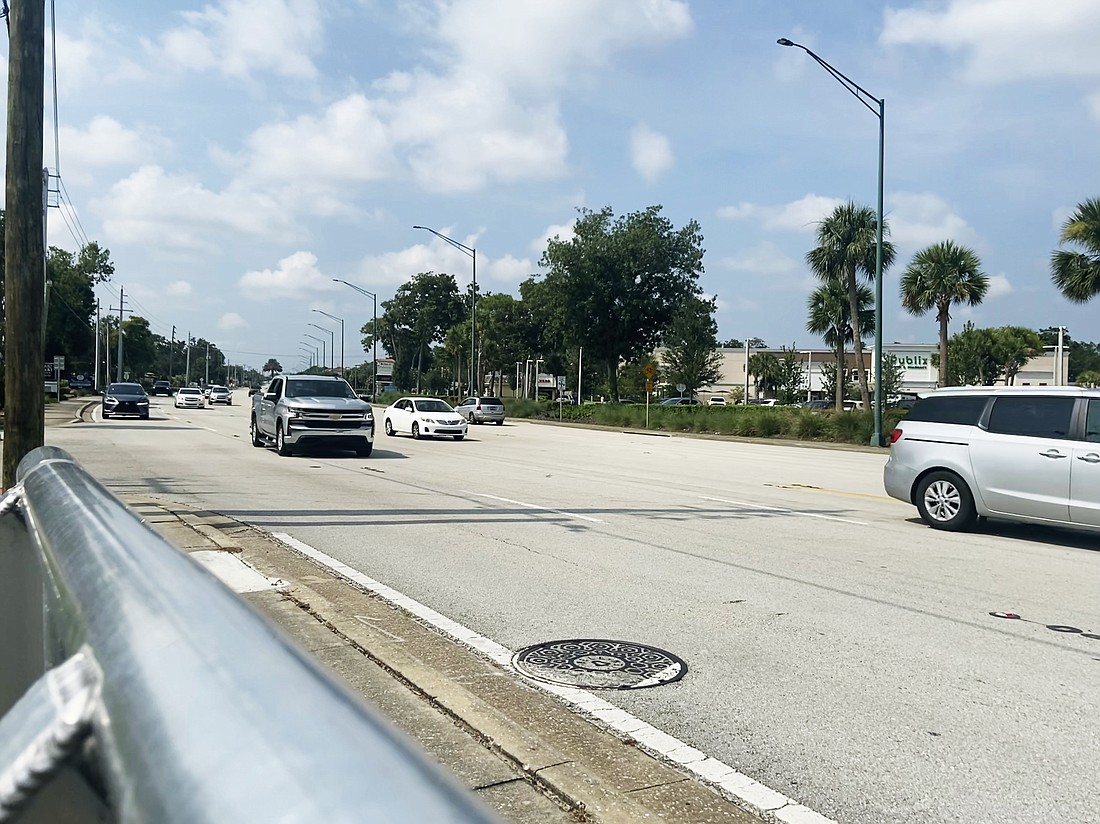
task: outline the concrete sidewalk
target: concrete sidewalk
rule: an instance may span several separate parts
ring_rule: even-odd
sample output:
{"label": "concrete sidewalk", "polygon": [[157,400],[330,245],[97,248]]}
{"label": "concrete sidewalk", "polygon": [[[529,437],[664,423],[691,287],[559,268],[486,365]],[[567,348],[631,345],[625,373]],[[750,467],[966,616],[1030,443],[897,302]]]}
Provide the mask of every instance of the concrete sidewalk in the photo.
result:
{"label": "concrete sidewalk", "polygon": [[[631,735],[616,734],[577,713],[558,698],[434,629],[404,610],[327,569],[268,534],[214,512],[198,511],[155,494],[123,496],[123,501],[147,523],[211,571],[438,760],[506,821],[525,824],[561,822],[731,824],[778,821],[788,824],[817,824],[828,820],[735,773],[732,780],[747,782],[734,798],[668,760],[649,755]],[[95,396],[52,404],[47,410],[47,426],[76,422],[99,400]]]}

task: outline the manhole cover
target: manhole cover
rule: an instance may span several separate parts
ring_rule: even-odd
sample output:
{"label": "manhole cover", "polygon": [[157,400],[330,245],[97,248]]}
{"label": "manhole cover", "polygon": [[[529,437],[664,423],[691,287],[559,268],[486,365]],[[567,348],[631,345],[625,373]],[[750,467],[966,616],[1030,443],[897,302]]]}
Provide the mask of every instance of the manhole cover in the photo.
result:
{"label": "manhole cover", "polygon": [[541,643],[519,650],[512,658],[513,666],[521,673],[533,679],[573,687],[595,689],[635,689],[671,683],[683,677],[688,667],[682,659],[666,651],[638,643],[611,640],[587,639],[573,639]]}

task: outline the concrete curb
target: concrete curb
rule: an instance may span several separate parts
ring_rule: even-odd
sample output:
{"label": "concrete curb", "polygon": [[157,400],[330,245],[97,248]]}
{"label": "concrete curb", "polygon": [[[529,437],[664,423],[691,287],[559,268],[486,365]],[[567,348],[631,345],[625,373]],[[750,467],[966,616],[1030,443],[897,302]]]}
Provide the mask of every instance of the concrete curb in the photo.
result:
{"label": "concrete curb", "polygon": [[[171,541],[191,551],[216,547],[227,550],[266,577],[280,581],[281,598],[271,591],[249,601],[290,634],[301,628],[304,615],[331,634],[332,642],[312,641],[314,649],[322,651],[347,644],[360,654],[359,664],[349,665],[344,655],[341,672],[352,685],[360,679],[346,667],[379,667],[475,740],[482,747],[504,760],[519,779],[557,802],[569,820],[623,824],[645,821],[693,824],[750,824],[783,819],[746,811],[728,797],[672,764],[647,754],[633,740],[616,735],[575,712],[558,699],[441,634],[406,611],[352,583],[267,534],[215,513],[196,511],[146,496],[138,506]],[[287,599],[297,608],[288,613]],[[153,506],[164,512],[153,517]]]}

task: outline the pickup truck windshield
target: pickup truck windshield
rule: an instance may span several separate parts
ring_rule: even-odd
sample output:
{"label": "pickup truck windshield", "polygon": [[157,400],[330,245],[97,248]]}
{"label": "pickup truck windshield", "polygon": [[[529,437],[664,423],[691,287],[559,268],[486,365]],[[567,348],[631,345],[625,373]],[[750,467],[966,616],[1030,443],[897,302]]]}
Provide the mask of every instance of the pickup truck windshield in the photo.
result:
{"label": "pickup truck windshield", "polygon": [[328,381],[292,380],[287,382],[285,396],[289,398],[314,397],[327,397],[353,399],[357,397],[349,385],[343,381]]}

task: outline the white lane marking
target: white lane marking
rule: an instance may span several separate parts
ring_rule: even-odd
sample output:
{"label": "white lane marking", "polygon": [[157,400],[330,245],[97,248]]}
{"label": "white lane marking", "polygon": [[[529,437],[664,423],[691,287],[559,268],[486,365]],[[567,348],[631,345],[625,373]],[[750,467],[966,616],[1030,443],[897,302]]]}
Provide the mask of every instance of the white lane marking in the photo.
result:
{"label": "white lane marking", "polygon": [[[594,723],[628,736],[649,752],[672,761],[701,779],[738,798],[741,802],[786,824],[838,824],[834,820],[821,815],[714,758],[668,734],[586,690],[538,682],[524,677],[524,683],[557,696]],[[409,597],[377,581],[286,533],[271,533],[274,538],[339,575],[412,614],[458,642],[480,652],[503,668],[523,677],[512,665],[513,652],[495,641],[479,634]]]}
{"label": "white lane marking", "polygon": [[703,497],[702,500],[714,502],[719,502],[748,508],[765,510],[805,517],[856,525],[870,525],[866,522],[834,516],[806,512],[759,504],[713,497]]}
{"label": "white lane marking", "polygon": [[594,518],[570,512],[505,498],[487,494],[468,491],[464,491],[463,494],[478,496],[531,509],[539,510],[562,515],[594,523],[604,523],[604,521]]}

